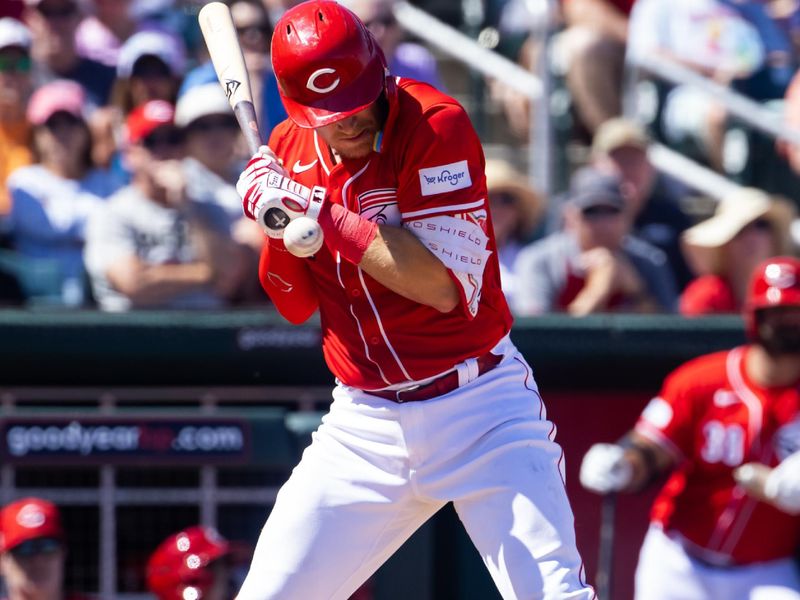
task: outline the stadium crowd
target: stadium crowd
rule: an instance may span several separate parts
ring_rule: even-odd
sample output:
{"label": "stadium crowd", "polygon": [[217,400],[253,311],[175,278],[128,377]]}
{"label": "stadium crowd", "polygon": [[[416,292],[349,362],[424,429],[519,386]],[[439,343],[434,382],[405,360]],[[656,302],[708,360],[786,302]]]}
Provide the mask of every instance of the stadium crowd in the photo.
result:
{"label": "stadium crowd", "polygon": [[[790,127],[800,123],[800,3],[774,0],[565,0],[555,3],[514,0],[485,0],[481,34],[487,44],[528,68],[544,57],[547,72],[571,97],[571,120],[566,143],[581,148],[563,188],[545,196],[529,182],[513,152],[487,156],[486,177],[505,295],[515,315],[525,317],[557,312],[578,316],[607,312],[674,313],[691,316],[745,311],[753,274],[771,257],[798,255],[797,197],[781,195],[773,182],[747,181],[713,202],[687,182],[659,171],[647,152],[655,142],[668,145],[718,173],[726,175],[726,134],[735,120],[722,103],[690,86],[657,84],[657,110],[623,117],[628,63],[655,53],[778,112]],[[257,279],[257,263],[265,234],[244,214],[235,183],[250,156],[207,56],[196,23],[198,0],[4,0],[0,9],[0,305],[122,311],[141,309],[226,309],[269,305]],[[55,505],[32,498],[7,506],[1,515],[0,566],[9,598],[15,599],[15,586],[60,588],[66,542]],[[234,548],[210,530],[195,528],[176,533],[155,552],[146,578],[158,598],[184,598],[187,585],[202,588],[202,598],[228,598]],[[227,0],[244,51],[263,137],[286,117],[269,59],[273,23],[295,0]],[[387,54],[392,73],[444,87],[448,79],[429,49],[408,40],[393,14],[391,0],[341,0],[364,20]],[[601,482],[586,475],[585,486],[600,493],[640,490],[653,475],[673,469],[681,456],[662,456],[646,437],[647,414],[629,437],[640,444],[632,459],[630,443],[595,450],[594,461],[608,471]],[[528,136],[530,112],[545,109],[491,80],[483,84],[505,111],[514,149]],[[769,144],[770,160],[785,166],[786,177],[800,176],[800,146]],[[196,543],[207,552],[201,575],[180,573],[175,564]],[[764,489],[769,474],[765,474],[749,493],[773,502]],[[25,579],[36,568],[46,575],[39,584]],[[552,34],[545,49],[538,33],[543,25]]]}
{"label": "stadium crowd", "polygon": [[[0,25],[0,296],[3,305],[76,307],[117,311],[150,308],[223,308],[268,303],[257,282],[255,266],[264,234],[243,215],[234,185],[248,155],[202,44],[195,17],[201,3],[184,1],[8,0]],[[797,85],[789,85],[800,55],[796,46],[800,12],[792,3],[707,1],[669,4],[661,0],[571,0],[537,13],[534,3],[498,0],[485,3],[483,33],[493,29],[496,49],[527,66],[542,41],[536,32],[544,19],[552,32],[546,70],[571,95],[572,121],[565,144],[583,145],[583,159],[570,161],[567,183],[546,197],[529,184],[518,161],[490,153],[487,174],[505,290],[513,311],[521,317],[555,311],[578,315],[611,311],[698,314],[739,311],[752,267],[767,256],[794,253],[797,240],[792,235],[796,199],[778,197],[770,187],[738,191],[714,206],[689,184],[659,171],[647,157],[652,142],[664,142],[713,169],[723,171],[726,124],[731,121],[719,103],[690,86],[663,87],[654,119],[621,118],[625,59],[651,53],[666,56],[757,101],[780,101],[790,125],[800,113]],[[263,135],[286,117],[268,57],[273,21],[295,1],[229,0],[251,79]],[[447,79],[428,48],[406,40],[387,0],[349,0],[346,4],[366,22],[387,53],[392,73],[442,86]],[[522,139],[529,135],[512,94],[496,94],[503,82],[486,82],[505,107],[511,133]],[[784,143],[774,150],[774,161],[798,168],[797,151]],[[686,44],[675,41],[687,22],[692,28]]]}

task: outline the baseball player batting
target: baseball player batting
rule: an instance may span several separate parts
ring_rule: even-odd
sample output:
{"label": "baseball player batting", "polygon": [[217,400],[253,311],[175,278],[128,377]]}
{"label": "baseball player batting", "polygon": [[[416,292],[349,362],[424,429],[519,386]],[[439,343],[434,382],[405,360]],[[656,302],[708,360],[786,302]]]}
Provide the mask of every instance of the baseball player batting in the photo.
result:
{"label": "baseball player batting", "polygon": [[297,324],[320,312],[324,356],[336,379],[331,408],[278,497],[260,537],[238,600],[346,599],[422,524],[451,500],[504,599],[591,599],[595,592],[583,581],[583,566],[575,543],[573,518],[564,487],[562,449],[554,442],[555,426],[549,422],[530,367],[508,338],[512,319],[503,296],[488,206],[481,144],[462,106],[427,84],[392,77],[375,39],[353,13],[333,1],[313,0],[289,9],[275,26],[271,57],[289,119],[275,128],[266,151],[253,157],[238,183],[247,215],[260,214],[264,206],[280,207],[290,221],[308,214],[319,222],[325,244],[309,258],[288,253],[275,219],[260,261],[260,280],[282,316]]}
{"label": "baseball player batting", "polygon": [[[648,404],[633,430],[618,444],[595,444],[584,457],[580,475],[583,486],[599,493],[638,490],[660,473],[672,471],[651,509],[651,525],[641,550],[636,576],[636,600],[800,600],[800,575],[792,558],[800,542],[800,501],[796,493],[798,473],[784,473],[783,464],[797,468],[800,445],[800,260],[792,257],[775,257],[758,266],[751,282],[744,315],[751,344],[700,357],[678,368],[666,379],[659,395]],[[781,464],[760,502],[744,482],[753,478],[754,463],[771,467]]]}

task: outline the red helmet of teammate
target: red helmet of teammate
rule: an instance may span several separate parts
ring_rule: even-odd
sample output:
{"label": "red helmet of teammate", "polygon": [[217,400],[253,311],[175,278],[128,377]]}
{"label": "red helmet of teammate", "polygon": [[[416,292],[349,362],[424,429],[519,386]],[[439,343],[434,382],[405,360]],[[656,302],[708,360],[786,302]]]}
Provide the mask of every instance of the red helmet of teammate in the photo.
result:
{"label": "red helmet of teammate", "polygon": [[356,15],[338,3],[330,0],[309,0],[287,11],[276,24],[271,47],[271,57],[281,96],[289,116],[300,127],[313,128],[333,123],[365,109],[378,98],[385,86],[388,73],[386,60],[374,37]]}
{"label": "red helmet of teammate", "polygon": [[800,306],[800,259],[788,256],[779,256],[765,260],[754,270],[751,280],[745,305],[745,318],[748,335],[753,339],[756,334],[756,322],[755,315],[758,310],[772,307],[789,306]]}
{"label": "red helmet of teammate", "polygon": [[147,566],[147,586],[161,600],[202,600],[214,584],[214,576],[208,565],[214,561],[231,554],[231,545],[212,528],[200,526],[194,526],[172,535],[161,543],[151,556]]}

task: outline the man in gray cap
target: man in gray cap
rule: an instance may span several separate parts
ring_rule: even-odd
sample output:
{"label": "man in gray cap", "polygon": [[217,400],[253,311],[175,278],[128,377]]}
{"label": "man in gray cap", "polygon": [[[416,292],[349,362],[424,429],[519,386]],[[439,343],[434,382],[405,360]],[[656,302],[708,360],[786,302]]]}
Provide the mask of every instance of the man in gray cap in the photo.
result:
{"label": "man in gray cap", "polygon": [[521,251],[514,265],[518,286],[513,308],[515,313],[522,316],[561,311],[577,316],[601,312],[649,312],[674,310],[677,297],[674,278],[663,251],[631,235],[631,215],[617,178],[586,168],[574,176],[564,211],[564,229],[534,243]]}

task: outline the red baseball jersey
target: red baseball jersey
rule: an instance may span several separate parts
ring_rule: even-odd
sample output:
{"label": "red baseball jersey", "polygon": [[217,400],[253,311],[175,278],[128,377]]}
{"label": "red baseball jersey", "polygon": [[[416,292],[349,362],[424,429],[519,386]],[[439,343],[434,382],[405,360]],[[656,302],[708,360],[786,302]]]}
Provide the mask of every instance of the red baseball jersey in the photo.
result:
{"label": "red baseball jersey", "polygon": [[680,367],[667,378],[659,395],[648,404],[635,427],[637,432],[659,444],[674,456],[679,466],[673,473],[655,501],[650,518],[666,530],[678,531],[688,542],[690,552],[713,563],[746,564],[791,556],[800,542],[800,517],[792,516],[746,495],[733,479],[732,471],[741,464],[754,461],[773,466],[800,447],[800,394],[798,387],[764,388],[755,385],[746,374],[745,359],[749,346],[699,357]]}
{"label": "red baseball jersey", "polygon": [[390,86],[388,118],[383,130],[377,137],[374,150],[367,158],[335,162],[328,146],[312,129],[302,129],[287,120],[273,130],[269,145],[283,161],[290,176],[306,186],[323,185],[331,192],[330,199],[379,224],[406,227],[445,265],[460,290],[461,306],[446,314],[390,291],[353,264],[324,247],[315,257],[302,259],[281,254],[279,243],[266,244],[260,267],[260,279],[279,311],[295,323],[307,317],[318,306],[323,334],[323,351],[329,368],[341,382],[362,389],[373,390],[428,378],[450,370],[455,364],[489,351],[510,329],[512,319],[500,286],[499,268],[488,207],[482,147],[465,111],[456,101],[424,83],[402,79]]}

